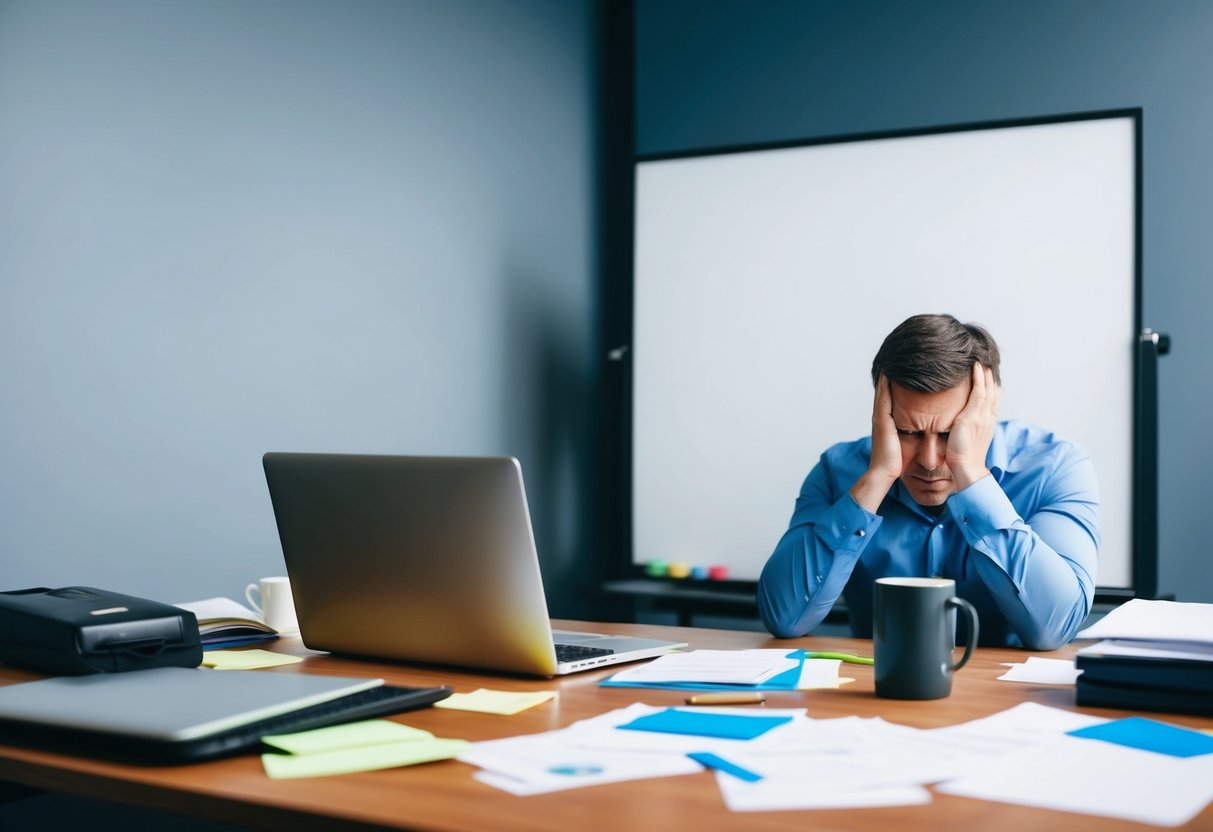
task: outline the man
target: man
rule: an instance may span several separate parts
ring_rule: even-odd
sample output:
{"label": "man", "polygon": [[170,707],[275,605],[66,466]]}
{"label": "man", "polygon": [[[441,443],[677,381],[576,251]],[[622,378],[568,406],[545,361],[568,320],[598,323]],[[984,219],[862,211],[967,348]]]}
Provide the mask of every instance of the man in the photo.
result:
{"label": "man", "polygon": [[906,320],[888,335],[873,361],[874,400],[871,437],[830,447],[804,481],[789,527],[763,570],[758,589],[758,606],[766,627],[779,638],[804,635],[823,619],[840,594],[845,597],[856,637],[871,637],[873,581],[888,576],[929,576],[955,579],[958,594],[978,608],[981,642],[1050,651],[1072,640],[1090,609],[1099,542],[1097,482],[1089,457],[1075,445],[1029,424],[996,419],[1000,387],[998,346],[984,329],[946,315],[917,315]]}

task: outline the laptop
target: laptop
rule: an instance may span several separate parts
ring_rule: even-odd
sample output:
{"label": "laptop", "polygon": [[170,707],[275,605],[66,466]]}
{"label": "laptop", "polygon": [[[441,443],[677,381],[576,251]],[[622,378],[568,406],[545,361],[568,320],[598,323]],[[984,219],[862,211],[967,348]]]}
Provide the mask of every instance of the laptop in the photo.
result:
{"label": "laptop", "polygon": [[448,665],[536,676],[556,676],[660,655],[688,646],[681,642],[551,630],[520,465],[514,457],[439,457],[266,453],[263,462],[304,644],[312,649],[373,658]]}
{"label": "laptop", "polygon": [[425,706],[450,696],[450,687],[410,688],[385,685],[383,679],[265,671],[224,671],[201,668],[165,667],[114,673],[58,677],[0,687],[0,739],[141,763],[186,763],[237,753],[258,747],[262,736],[299,731],[391,714]]}

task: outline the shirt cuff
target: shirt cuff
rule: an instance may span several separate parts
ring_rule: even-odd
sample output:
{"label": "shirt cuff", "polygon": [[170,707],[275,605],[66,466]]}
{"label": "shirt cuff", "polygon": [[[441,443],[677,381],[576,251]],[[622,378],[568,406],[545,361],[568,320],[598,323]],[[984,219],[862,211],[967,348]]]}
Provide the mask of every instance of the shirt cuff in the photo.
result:
{"label": "shirt cuff", "polygon": [[883,518],[868,512],[854,500],[849,491],[819,517],[815,525],[815,533],[829,548],[837,553],[860,554],[882,522]]}
{"label": "shirt cuff", "polygon": [[1011,528],[1017,523],[1022,522],[1016,510],[993,476],[989,474],[965,489],[954,494],[949,499],[949,508],[958,527],[970,546],[976,547],[982,539],[997,531]]}

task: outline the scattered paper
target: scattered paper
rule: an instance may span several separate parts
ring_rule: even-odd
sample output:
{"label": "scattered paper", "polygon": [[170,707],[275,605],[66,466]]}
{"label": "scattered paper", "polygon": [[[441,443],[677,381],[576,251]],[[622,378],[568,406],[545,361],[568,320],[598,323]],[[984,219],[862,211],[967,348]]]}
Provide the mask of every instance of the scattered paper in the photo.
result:
{"label": "scattered paper", "polygon": [[973,798],[1095,815],[1166,826],[1181,826],[1196,816],[1213,797],[1213,754],[1186,760],[1106,743],[1099,743],[1063,735],[1004,754],[992,763],[976,769],[973,773],[937,786],[939,792]]}
{"label": "scattered paper", "polygon": [[1176,642],[1152,640],[1107,639],[1080,650],[1078,655],[1118,656],[1141,658],[1177,659],[1181,660],[1213,662],[1213,642],[1202,644],[1194,642]]}
{"label": "scattered paper", "polygon": [[682,754],[663,754],[578,747],[565,730],[477,743],[470,749],[460,754],[459,760],[482,768],[474,776],[480,781],[516,795],[539,794],[622,781],[688,774],[702,771],[704,767]]}
{"label": "scattered paper", "polygon": [[296,755],[288,754],[262,754],[262,761],[267,775],[273,779],[284,779],[329,776],[391,768],[454,758],[468,749],[471,744],[464,740],[429,738]]}
{"label": "scattered paper", "polygon": [[616,673],[610,681],[617,683],[708,683],[742,685],[759,685],[782,673],[799,668],[802,658],[790,657],[787,649],[750,649],[746,650],[697,650],[685,653],[674,653],[661,656],[646,664]]}
{"label": "scattered paper", "polygon": [[838,675],[842,661],[835,659],[819,659],[809,658],[804,661],[798,686],[799,690],[830,689],[839,687],[842,683]]}
{"label": "scattered paper", "polygon": [[932,794],[925,788],[913,786],[864,789],[847,792],[824,791],[805,788],[804,784],[786,780],[765,779],[749,783],[719,772],[715,778],[723,799],[730,810],[736,812],[853,808],[870,808],[907,805],[918,805],[931,803]]}
{"label": "scattered paper", "polygon": [[433,738],[430,732],[408,726],[388,720],[368,720],[283,735],[266,736],[261,739],[264,743],[293,754],[305,754]]}
{"label": "scattered paper", "polygon": [[203,652],[202,666],[213,668],[219,670],[243,670],[267,668],[303,662],[301,657],[282,654],[260,649],[246,649],[244,650],[212,650]]}
{"label": "scattered paper", "polygon": [[1207,642],[1213,641],[1213,604],[1150,600],[1135,598],[1121,605],[1091,626],[1078,633],[1078,638],[1098,638]]}
{"label": "scattered paper", "polygon": [[435,703],[434,707],[503,715],[512,715],[551,700],[556,696],[556,691],[516,692],[506,692],[482,688],[470,693],[454,693],[446,699]]}
{"label": "scattered paper", "polygon": [[999,680],[1023,682],[1039,684],[1074,685],[1081,671],[1076,668],[1073,660],[1052,659],[1032,656],[1023,664],[1011,664],[1009,670],[997,679]]}

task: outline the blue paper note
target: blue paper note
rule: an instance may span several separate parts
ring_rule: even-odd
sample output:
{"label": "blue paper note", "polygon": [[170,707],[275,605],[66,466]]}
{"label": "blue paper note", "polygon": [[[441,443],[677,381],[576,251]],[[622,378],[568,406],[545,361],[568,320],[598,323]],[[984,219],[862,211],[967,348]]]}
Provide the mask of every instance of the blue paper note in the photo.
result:
{"label": "blue paper note", "polygon": [[1213,737],[1200,732],[1140,717],[1131,717],[1068,732],[1072,736],[1093,739],[1178,757],[1190,757],[1213,753]]}
{"label": "blue paper note", "polygon": [[709,752],[696,752],[686,755],[690,758],[709,768],[715,769],[729,774],[747,782],[756,782],[762,779],[762,776]]}
{"label": "blue paper note", "polygon": [[750,740],[792,720],[791,716],[751,716],[706,712],[691,712],[674,709],[666,710],[642,717],[617,727],[624,729],[730,739]]}

